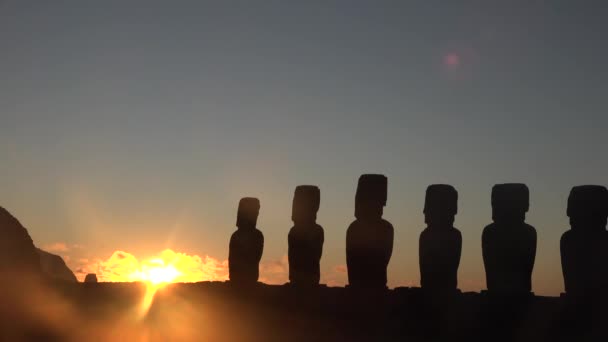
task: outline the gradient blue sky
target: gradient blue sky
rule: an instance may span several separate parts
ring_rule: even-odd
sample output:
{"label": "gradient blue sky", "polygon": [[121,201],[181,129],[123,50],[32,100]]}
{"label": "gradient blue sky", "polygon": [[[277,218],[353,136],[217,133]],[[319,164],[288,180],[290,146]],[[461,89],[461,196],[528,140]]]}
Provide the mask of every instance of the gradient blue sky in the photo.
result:
{"label": "gradient blue sky", "polygon": [[482,227],[491,222],[490,191],[493,183],[526,182],[531,190],[531,207],[527,222],[537,227],[539,240],[533,287],[537,293],[555,295],[563,290],[559,252],[559,236],[569,228],[565,210],[569,188],[579,184],[606,184],[607,160],[608,9],[598,1],[266,1],[254,4],[250,1],[73,1],[1,1],[0,8],[0,203],[24,223],[38,246],[59,243],[83,245],[86,258],[107,258],[115,250],[125,250],[142,257],[166,248],[225,260],[229,237],[234,228],[238,198],[245,196],[259,196],[262,206],[258,224],[266,238],[263,262],[279,261],[286,253],[293,189],[300,184],[318,184],[323,192],[318,222],[324,226],[326,239],[321,271],[327,274],[345,263],[345,230],[353,218],[354,193],[358,176],[363,173],[385,173],[389,179],[389,197],[384,216],[395,225],[395,249],[389,270],[390,285],[418,285],[418,236],[424,225],[422,210],[425,188],[432,183],[450,183],[459,190],[459,213],[455,224],[463,232],[463,254],[459,275],[462,289],[485,288],[480,242]]}

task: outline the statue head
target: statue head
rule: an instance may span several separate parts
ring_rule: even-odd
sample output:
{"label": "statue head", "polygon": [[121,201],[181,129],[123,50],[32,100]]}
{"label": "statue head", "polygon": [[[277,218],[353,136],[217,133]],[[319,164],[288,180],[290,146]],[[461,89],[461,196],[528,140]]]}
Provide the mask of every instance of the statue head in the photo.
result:
{"label": "statue head", "polygon": [[525,216],[529,208],[529,189],[525,184],[519,183],[508,183],[504,184],[498,184],[494,185],[491,196],[492,208],[492,217],[495,222],[522,222],[525,220]]}
{"label": "statue head", "polygon": [[239,228],[255,228],[256,225],[260,207],[260,203],[258,199],[250,197],[245,197],[240,200],[238,209],[236,226]]}
{"label": "statue head", "polygon": [[379,174],[364,174],[359,178],[355,201],[355,217],[358,219],[378,219],[382,217],[383,212],[383,208],[386,204],[387,200],[387,177]]}
{"label": "statue head", "polygon": [[292,209],[292,219],[294,223],[315,223],[317,214],[320,204],[320,190],[317,186],[311,185],[301,185],[296,187],[293,200]]}
{"label": "statue head", "polygon": [[608,191],[605,186],[593,185],[585,185],[581,186],[576,186],[572,188],[568,199],[567,214],[570,219],[571,229],[584,230],[603,230],[606,226],[608,214]]}
{"label": "statue head", "polygon": [[425,223],[435,226],[452,226],[457,212],[457,208],[458,194],[456,190],[453,186],[445,184],[435,184],[427,187],[424,207]]}

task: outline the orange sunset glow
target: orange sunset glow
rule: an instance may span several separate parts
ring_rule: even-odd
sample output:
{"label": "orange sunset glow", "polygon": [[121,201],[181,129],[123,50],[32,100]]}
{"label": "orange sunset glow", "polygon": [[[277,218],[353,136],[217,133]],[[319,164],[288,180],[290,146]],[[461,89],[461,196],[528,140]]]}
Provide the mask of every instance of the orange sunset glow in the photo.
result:
{"label": "orange sunset glow", "polygon": [[165,262],[161,259],[154,259],[144,262],[141,270],[138,270],[131,274],[130,277],[137,280],[149,282],[156,285],[164,283],[169,283],[173,282],[176,278],[182,274],[181,272],[176,269],[173,265],[165,265]]}
{"label": "orange sunset glow", "polygon": [[139,319],[143,319],[147,314],[154,301],[155,296],[159,289],[170,283],[183,282],[193,282],[215,280],[223,280],[227,278],[222,271],[227,268],[225,264],[208,257],[203,259],[196,255],[189,255],[185,253],[176,252],[170,249],[166,249],[151,258],[140,260],[132,254],[124,251],[115,251],[110,258],[104,261],[99,261],[93,265],[89,265],[89,271],[96,271],[104,281],[119,282],[145,282],[146,290],[141,300],[137,311]]}
{"label": "orange sunset glow", "polygon": [[145,0],[63,1],[0,1],[0,341],[204,341],[221,342],[328,341],[608,341],[608,83],[608,1],[289,1],[149,1]]}
{"label": "orange sunset glow", "polygon": [[82,279],[86,273],[96,273],[100,281],[111,282],[147,282],[157,285],[165,283],[211,281],[223,281],[228,279],[227,261],[220,261],[208,256],[202,257],[181,252],[177,252],[171,249],[165,249],[159,253],[141,259],[126,251],[116,251],[107,259],[87,260],[76,269],[78,274]]}

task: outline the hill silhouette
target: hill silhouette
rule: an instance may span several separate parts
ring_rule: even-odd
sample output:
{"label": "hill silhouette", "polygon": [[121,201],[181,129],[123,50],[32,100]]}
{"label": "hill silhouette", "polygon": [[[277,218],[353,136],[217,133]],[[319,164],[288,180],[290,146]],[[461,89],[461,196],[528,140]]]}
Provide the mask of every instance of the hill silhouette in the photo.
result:
{"label": "hill silhouette", "polygon": [[41,275],[42,271],[39,254],[26,228],[11,214],[4,208],[0,206],[0,276],[5,275],[26,274],[31,275]]}
{"label": "hill silhouette", "polygon": [[0,277],[3,277],[7,282],[23,276],[45,276],[53,279],[73,282],[77,282],[77,279],[61,257],[45,251],[36,247],[27,230],[9,211],[0,206]]}
{"label": "hill silhouette", "polygon": [[42,271],[46,276],[59,280],[74,282],[78,281],[76,277],[66,264],[62,257],[45,251],[37,247],[37,251],[39,255]]}

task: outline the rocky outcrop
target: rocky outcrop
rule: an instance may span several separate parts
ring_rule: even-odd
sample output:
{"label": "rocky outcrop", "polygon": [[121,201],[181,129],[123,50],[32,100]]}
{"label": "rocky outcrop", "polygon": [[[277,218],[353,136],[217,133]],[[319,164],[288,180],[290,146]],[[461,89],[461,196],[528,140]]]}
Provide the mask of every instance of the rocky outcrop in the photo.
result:
{"label": "rocky outcrop", "polygon": [[26,228],[13,216],[5,209],[0,206],[0,276],[7,276],[11,277],[28,274],[32,275],[37,275],[41,274],[41,268],[40,259],[36,248]]}
{"label": "rocky outcrop", "polygon": [[78,281],[76,277],[73,273],[68,267],[64,261],[60,256],[52,254],[41,249],[37,248],[37,251],[40,258],[40,263],[43,273],[48,277],[57,280],[72,282],[76,282]]}

